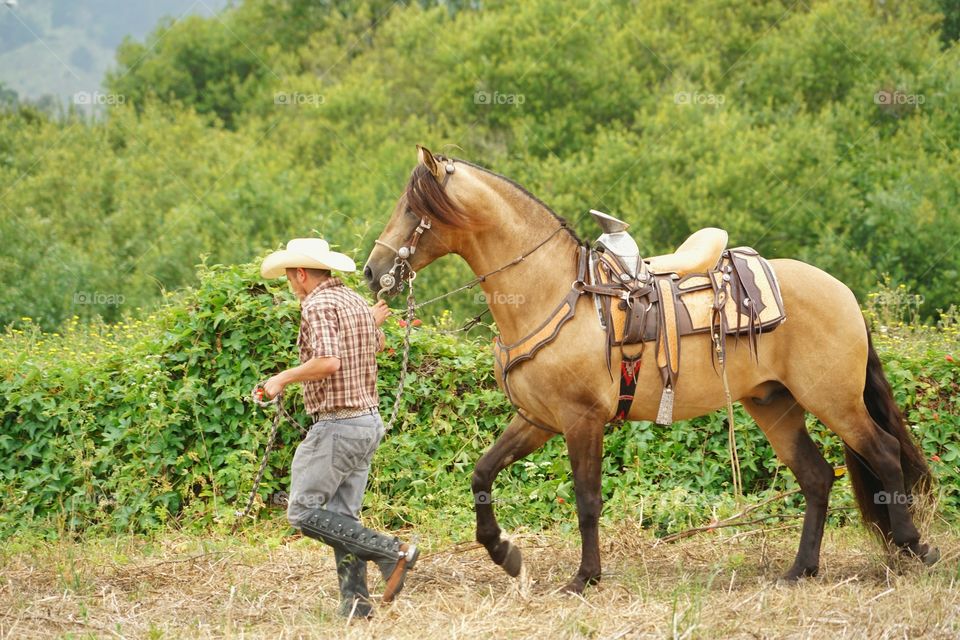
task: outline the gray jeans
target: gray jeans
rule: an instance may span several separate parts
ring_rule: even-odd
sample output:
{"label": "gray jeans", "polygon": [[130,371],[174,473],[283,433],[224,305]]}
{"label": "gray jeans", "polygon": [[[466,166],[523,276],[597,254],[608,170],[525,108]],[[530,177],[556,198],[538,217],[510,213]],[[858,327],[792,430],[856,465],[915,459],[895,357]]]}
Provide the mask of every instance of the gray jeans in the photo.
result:
{"label": "gray jeans", "polygon": [[297,449],[292,462],[287,519],[293,527],[300,528],[302,520],[315,508],[323,508],[358,521],[372,457],[385,432],[383,423],[378,413],[341,420],[326,420],[315,423]]}

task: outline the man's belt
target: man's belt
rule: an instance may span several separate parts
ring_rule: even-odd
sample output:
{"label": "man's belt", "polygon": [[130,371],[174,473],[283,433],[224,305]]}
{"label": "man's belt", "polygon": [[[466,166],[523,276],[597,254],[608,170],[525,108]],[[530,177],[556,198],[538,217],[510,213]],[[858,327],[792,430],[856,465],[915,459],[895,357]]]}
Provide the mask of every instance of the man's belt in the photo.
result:
{"label": "man's belt", "polygon": [[310,415],[315,423],[321,421],[342,420],[358,417],[371,414],[377,411],[376,406],[363,409],[353,408],[344,408],[327,411],[318,412]]}

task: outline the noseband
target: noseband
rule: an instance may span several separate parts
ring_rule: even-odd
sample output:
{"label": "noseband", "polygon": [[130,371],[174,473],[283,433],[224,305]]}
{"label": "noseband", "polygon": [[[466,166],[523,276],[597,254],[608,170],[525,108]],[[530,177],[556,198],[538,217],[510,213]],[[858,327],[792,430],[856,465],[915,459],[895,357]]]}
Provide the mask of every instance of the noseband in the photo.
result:
{"label": "noseband", "polygon": [[[425,216],[421,216],[419,223],[413,230],[405,243],[398,249],[379,239],[375,240],[375,244],[383,246],[392,251],[395,255],[394,264],[390,270],[382,275],[379,280],[380,290],[376,296],[380,299],[394,288],[399,280],[400,284],[398,292],[402,290],[404,282],[411,282],[416,278],[416,273],[412,268],[409,261],[414,254],[421,237],[426,231],[431,229],[432,224],[429,218]],[[454,161],[447,159],[445,165],[445,175],[441,183],[441,188],[445,187],[448,180],[455,170]],[[409,207],[405,212],[415,215]]]}

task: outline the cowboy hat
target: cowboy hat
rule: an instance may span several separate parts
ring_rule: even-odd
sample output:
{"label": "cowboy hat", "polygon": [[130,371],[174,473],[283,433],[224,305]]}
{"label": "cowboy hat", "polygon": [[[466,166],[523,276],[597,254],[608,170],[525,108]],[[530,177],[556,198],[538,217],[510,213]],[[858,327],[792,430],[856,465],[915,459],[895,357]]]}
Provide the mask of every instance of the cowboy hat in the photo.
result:
{"label": "cowboy hat", "polygon": [[286,249],[273,252],[264,259],[261,268],[261,275],[268,279],[277,278],[285,275],[285,270],[289,268],[302,268],[329,269],[344,272],[351,272],[356,270],[356,265],[350,257],[341,253],[330,251],[328,242],[318,238],[297,238],[288,242]]}

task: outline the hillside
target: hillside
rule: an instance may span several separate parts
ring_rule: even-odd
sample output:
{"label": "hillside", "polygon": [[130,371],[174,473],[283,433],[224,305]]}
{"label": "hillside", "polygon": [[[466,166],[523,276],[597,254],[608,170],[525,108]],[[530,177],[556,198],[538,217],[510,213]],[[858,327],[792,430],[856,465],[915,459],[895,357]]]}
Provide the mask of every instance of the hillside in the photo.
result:
{"label": "hillside", "polygon": [[167,0],[163,2],[151,2],[147,0],[97,0],[82,2],[67,0],[19,0],[15,9],[0,5],[0,82],[15,90],[22,98],[35,100],[44,96],[56,96],[60,101],[68,102],[79,92],[91,93],[102,90],[103,80],[108,69],[115,64],[115,50],[125,38],[141,39],[154,29],[161,18],[175,20],[181,16],[195,14],[211,16],[225,5],[225,0],[206,0],[199,2],[184,0]]}

